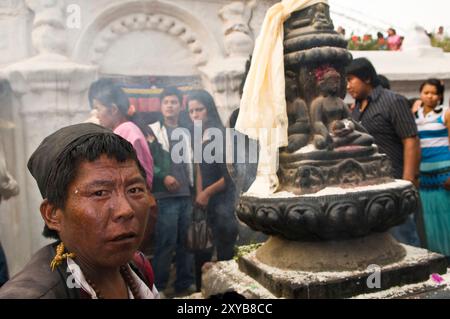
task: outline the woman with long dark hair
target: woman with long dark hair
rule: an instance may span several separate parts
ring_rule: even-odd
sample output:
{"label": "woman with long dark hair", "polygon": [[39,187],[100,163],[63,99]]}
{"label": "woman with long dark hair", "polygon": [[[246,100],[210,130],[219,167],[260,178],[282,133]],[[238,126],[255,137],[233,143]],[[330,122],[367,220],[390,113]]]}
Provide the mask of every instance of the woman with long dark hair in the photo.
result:
{"label": "woman with long dark hair", "polygon": [[[222,123],[212,96],[204,90],[195,90],[188,95],[187,104],[193,130],[201,130],[201,137],[194,141],[194,148],[201,144],[203,157],[200,163],[196,165],[195,202],[195,206],[207,210],[208,222],[212,229],[217,258],[220,261],[233,259],[234,249],[238,232],[238,226],[234,211],[234,187],[226,169],[225,158],[225,129]],[[195,266],[197,291],[201,286],[201,266],[212,259],[213,249],[205,252],[195,253]],[[213,152],[208,153],[206,148],[212,149],[210,143],[217,145]]]}

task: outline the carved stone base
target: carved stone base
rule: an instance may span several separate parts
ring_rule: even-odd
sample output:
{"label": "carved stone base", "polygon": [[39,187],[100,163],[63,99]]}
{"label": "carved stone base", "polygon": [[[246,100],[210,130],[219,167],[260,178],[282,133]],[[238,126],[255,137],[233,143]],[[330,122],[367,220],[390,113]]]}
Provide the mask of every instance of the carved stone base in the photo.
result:
{"label": "carved stone base", "polygon": [[262,246],[256,251],[255,256],[259,261],[266,265],[280,269],[300,271],[321,272],[332,272],[364,270],[371,264],[375,264],[379,266],[385,266],[400,261],[405,257],[406,253],[405,249],[388,233],[374,234],[364,237],[356,239],[336,241],[310,242],[289,241],[278,237],[272,237]]}
{"label": "carved stone base", "polygon": [[[378,287],[376,280],[372,280],[376,270],[371,268],[362,270],[334,272],[309,272],[280,269],[266,265],[257,259],[254,252],[236,261],[228,261],[215,263],[204,269],[202,280],[202,297],[206,298],[233,292],[247,298],[255,299],[294,298],[310,299],[325,298],[360,298],[369,299],[392,298],[450,298],[450,273],[446,267],[446,261],[444,257],[426,250],[402,245],[407,255],[399,261],[376,269],[380,280]],[[431,275],[441,273],[443,281],[439,283],[432,279]]]}
{"label": "carved stone base", "polygon": [[[347,298],[362,294],[385,290],[397,286],[416,283],[428,280],[432,273],[446,274],[447,268],[447,262],[444,256],[404,245],[405,257],[396,262],[385,265],[366,263],[366,269],[349,271],[334,272],[312,272],[285,270],[267,265],[258,259],[258,252],[253,252],[239,259],[238,264],[240,270],[254,279],[279,298]],[[373,276],[377,271],[379,275],[379,288],[372,286],[377,284]],[[336,265],[347,258],[341,255],[340,261],[336,259]],[[333,253],[328,258],[332,264]],[[354,252],[352,257],[356,256],[359,252]],[[376,265],[380,267],[371,266]]]}
{"label": "carved stone base", "polygon": [[347,148],[342,148],[342,150],[326,151],[320,151],[304,154],[292,154],[282,153],[280,157],[280,168],[278,174],[282,190],[291,192],[298,195],[314,193],[330,186],[349,186],[353,187],[385,183],[393,180],[391,176],[392,167],[390,162],[384,154],[378,154],[375,147],[362,147],[354,146]]}
{"label": "carved stone base", "polygon": [[418,205],[418,192],[410,182],[401,181],[373,186],[350,189],[338,188],[327,188],[316,194],[299,196],[289,193],[278,193],[266,198],[261,198],[243,195],[237,208],[237,214],[240,219],[254,230],[263,232],[268,235],[280,236],[290,240],[300,240],[307,241],[344,239],[362,237],[374,232],[383,232],[394,226],[398,225],[404,222],[409,214],[416,212]]}

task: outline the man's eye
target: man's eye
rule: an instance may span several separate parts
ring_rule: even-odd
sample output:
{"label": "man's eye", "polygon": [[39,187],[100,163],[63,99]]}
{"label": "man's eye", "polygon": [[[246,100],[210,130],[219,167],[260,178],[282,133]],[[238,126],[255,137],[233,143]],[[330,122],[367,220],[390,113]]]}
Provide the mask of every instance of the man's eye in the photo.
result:
{"label": "man's eye", "polygon": [[139,187],[133,187],[135,188],[131,188],[129,191],[130,193],[135,194],[143,193],[145,190],[143,188]]}
{"label": "man's eye", "polygon": [[101,191],[97,191],[93,192],[93,196],[100,197],[102,197],[106,195],[108,193],[104,190],[99,190]]}

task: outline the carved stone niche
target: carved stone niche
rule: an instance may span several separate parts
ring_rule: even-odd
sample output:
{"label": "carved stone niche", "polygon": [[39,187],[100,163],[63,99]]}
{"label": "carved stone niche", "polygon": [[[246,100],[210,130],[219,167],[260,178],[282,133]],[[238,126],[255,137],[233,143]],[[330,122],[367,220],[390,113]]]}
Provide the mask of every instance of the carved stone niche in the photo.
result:
{"label": "carved stone niche", "polygon": [[353,58],[346,48],[347,42],[334,31],[333,23],[330,18],[328,5],[320,3],[295,13],[284,23],[285,33],[284,45],[285,55],[287,99],[289,126],[289,147],[280,153],[280,164],[279,177],[281,184],[281,190],[288,191],[298,195],[317,192],[329,186],[361,186],[391,181],[391,165],[384,155],[378,154],[372,138],[362,127],[350,119],[350,112],[342,99],[346,91],[345,68]]}
{"label": "carved stone niche", "polygon": [[[369,157],[363,157],[347,158],[343,160],[338,159],[332,160],[301,160],[297,162],[289,161],[283,164],[283,159],[287,155],[282,153],[279,176],[283,189],[297,195],[314,193],[328,187],[347,187],[365,186],[374,184],[374,181],[383,182],[392,182],[392,166],[390,162],[384,154],[375,154],[375,147],[372,151],[374,154]],[[360,153],[368,153],[364,149]],[[358,155],[356,151],[354,155]]]}
{"label": "carved stone niche", "polygon": [[[334,30],[333,24],[329,14],[329,8],[326,4],[320,3],[305,10],[294,12],[284,25],[285,33],[284,45],[285,59],[285,67],[296,74],[299,87],[299,94],[305,101],[309,105],[318,94],[318,89],[315,84],[314,71],[317,67],[325,63],[332,65],[341,75],[345,74],[345,66],[352,60],[352,56],[346,49],[347,45],[347,41],[337,34]],[[346,88],[345,81],[341,81],[340,96],[345,97]]]}

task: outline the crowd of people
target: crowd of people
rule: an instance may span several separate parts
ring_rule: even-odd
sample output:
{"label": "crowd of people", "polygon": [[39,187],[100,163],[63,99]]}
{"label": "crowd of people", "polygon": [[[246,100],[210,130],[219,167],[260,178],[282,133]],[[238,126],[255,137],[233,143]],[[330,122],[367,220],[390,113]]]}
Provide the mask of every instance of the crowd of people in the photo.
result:
{"label": "crowd of people", "polygon": [[[225,154],[214,154],[215,161],[202,160],[194,163],[193,156],[194,143],[199,143],[204,149],[214,136],[209,135],[209,128],[218,129],[226,136],[213,97],[206,90],[195,90],[188,93],[185,111],[183,107],[184,95],[175,87],[165,88],[161,94],[161,112],[154,114],[137,114],[122,88],[109,79],[101,79],[92,84],[89,91],[89,102],[100,124],[81,124],[61,129],[45,139],[32,156],[28,164],[29,170],[36,179],[44,201],[41,206],[41,214],[45,222],[43,236],[56,239],[56,243],[43,248],[20,273],[13,277],[0,291],[1,298],[123,298],[181,296],[201,290],[201,266],[212,260],[232,260],[238,233],[238,223],[234,213],[235,189],[226,167]],[[212,229],[214,244],[211,248],[193,253],[186,249],[186,235],[195,209],[206,210],[208,223]],[[81,288],[75,291],[64,289],[60,278],[67,280],[67,267]],[[46,283],[29,289],[21,284],[35,275]],[[139,249],[150,252],[152,267],[138,255],[133,253]],[[182,141],[182,162],[177,159],[174,148],[180,147]],[[172,287],[170,282],[172,262],[175,266],[175,279]],[[203,132],[197,140],[192,139],[195,128]],[[125,279],[128,290],[120,280],[120,274]],[[141,245],[145,238],[151,247]],[[52,270],[42,266],[51,262]],[[81,273],[76,271],[76,267],[81,268]],[[52,257],[52,250],[57,253]]]}
{"label": "crowd of people", "polygon": [[409,100],[399,94],[388,89],[389,83],[384,79],[384,87],[371,62],[364,58],[353,59],[347,70],[347,92],[356,100],[352,107],[352,116],[354,120],[360,122],[374,138],[381,152],[386,154],[393,164],[395,178],[411,181],[419,190],[421,201],[421,209],[404,224],[394,228],[390,231],[400,242],[415,246],[421,246],[444,255],[450,260],[450,118],[450,111],[449,106],[444,106],[444,83],[438,79],[431,79],[424,81],[418,90],[419,98]]}
{"label": "crowd of people", "polygon": [[[382,31],[377,32],[376,37],[371,34],[364,34],[363,36],[352,34],[348,39],[348,48],[352,50],[379,50],[400,51],[405,38],[406,37],[398,35],[396,29],[392,28],[388,28],[385,36]],[[444,26],[440,26],[436,32],[426,33],[432,42],[433,45],[442,46],[443,43],[449,39],[444,30]],[[336,28],[336,32],[346,39],[347,37],[345,28],[341,27]]]}
{"label": "crowd of people", "polygon": [[[202,268],[211,260],[232,260],[238,233],[238,223],[235,216],[236,186],[227,169],[225,149],[215,149],[212,160],[195,160],[197,147],[203,155],[211,140],[227,136],[212,95],[204,90],[192,90],[185,99],[176,87],[165,88],[161,94],[161,112],[150,114],[137,114],[124,91],[112,80],[102,79],[92,84],[89,93],[89,101],[97,116],[100,125],[88,123],[65,127],[52,134],[41,143],[28,162],[28,169],[36,180],[43,199],[40,210],[45,223],[43,235],[57,241],[38,252],[24,268],[0,289],[0,298],[155,298],[186,295],[200,290]],[[412,101],[390,90],[388,80],[378,74],[370,61],[364,58],[357,58],[346,68],[348,93],[355,101],[348,114],[372,136],[381,153],[385,153],[393,164],[393,177],[410,181],[419,189],[423,209],[390,232],[401,242],[415,246],[421,246],[450,257],[450,108],[444,105],[444,83],[437,79],[426,80],[418,89],[419,98]],[[192,253],[186,247],[186,236],[195,210],[205,210],[214,240],[213,248]],[[71,276],[77,289],[66,289]],[[151,251],[146,255],[138,253],[138,249]],[[171,275],[175,274],[172,288]]]}

